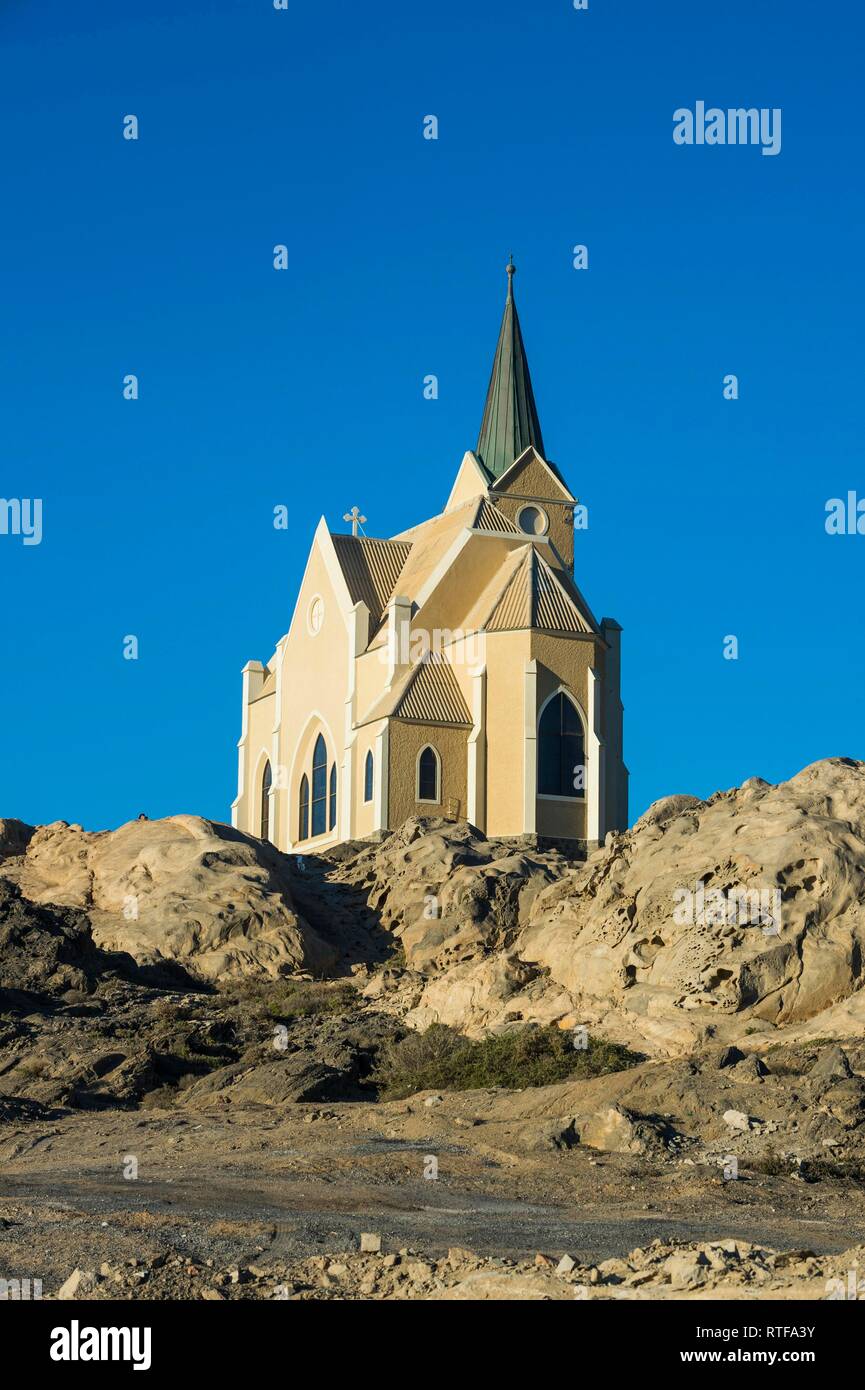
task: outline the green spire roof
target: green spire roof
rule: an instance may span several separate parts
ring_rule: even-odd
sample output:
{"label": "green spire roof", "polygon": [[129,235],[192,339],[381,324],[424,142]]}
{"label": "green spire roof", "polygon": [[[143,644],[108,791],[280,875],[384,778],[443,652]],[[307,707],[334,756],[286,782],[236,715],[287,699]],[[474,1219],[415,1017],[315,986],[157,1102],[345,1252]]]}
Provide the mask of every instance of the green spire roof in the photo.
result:
{"label": "green spire roof", "polygon": [[513,294],[513,279],[515,268],[511,260],[508,266],[508,291],[476,452],[490,475],[498,479],[531,444],[544,457],[544,448],[540,424],[534,398],[528,364]]}

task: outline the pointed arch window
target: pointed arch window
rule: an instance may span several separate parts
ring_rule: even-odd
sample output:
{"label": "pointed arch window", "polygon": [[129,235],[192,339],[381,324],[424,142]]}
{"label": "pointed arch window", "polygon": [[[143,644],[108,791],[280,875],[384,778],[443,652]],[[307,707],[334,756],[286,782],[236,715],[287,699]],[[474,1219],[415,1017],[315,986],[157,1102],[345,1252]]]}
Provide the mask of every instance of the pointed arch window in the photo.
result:
{"label": "pointed arch window", "polygon": [[538,794],[571,799],[582,799],[585,795],[585,754],[582,722],[574,704],[563,692],[558,692],[545,706],[540,717],[538,733]]}
{"label": "pointed arch window", "polygon": [[264,840],[269,840],[270,818],[270,807],[269,794],[272,782],[271,762],[267,760],[262,774],[260,802],[260,837]]}
{"label": "pointed arch window", "polygon": [[372,751],[370,749],[366,755],[364,775],[364,802],[371,802],[373,799],[374,775],[374,760]]}
{"label": "pointed arch window", "polygon": [[421,750],[418,758],[417,771],[417,801],[440,803],[441,764],[438,753],[430,744]]}
{"label": "pointed arch window", "polygon": [[327,751],[323,736],[319,733],[313,750],[312,773],[312,837],[325,833],[327,820]]}
{"label": "pointed arch window", "polygon": [[336,763],[331,764],[329,787],[328,827],[330,831],[336,827],[337,809],[337,774]]}
{"label": "pointed arch window", "polygon": [[307,840],[309,833],[309,784],[307,776],[304,774],[301,779],[299,795],[299,840]]}

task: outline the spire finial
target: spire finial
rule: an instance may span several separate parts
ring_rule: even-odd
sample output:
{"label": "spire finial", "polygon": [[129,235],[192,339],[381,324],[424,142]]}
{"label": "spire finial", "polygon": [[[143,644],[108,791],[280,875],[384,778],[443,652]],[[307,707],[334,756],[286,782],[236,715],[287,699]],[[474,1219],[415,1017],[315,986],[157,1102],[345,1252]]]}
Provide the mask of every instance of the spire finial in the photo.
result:
{"label": "spire finial", "polygon": [[513,295],[513,279],[516,269],[511,255],[507,266],[508,292],[501,323],[477,446],[475,453],[493,478],[499,478],[531,444],[543,459],[545,452],[517,310]]}

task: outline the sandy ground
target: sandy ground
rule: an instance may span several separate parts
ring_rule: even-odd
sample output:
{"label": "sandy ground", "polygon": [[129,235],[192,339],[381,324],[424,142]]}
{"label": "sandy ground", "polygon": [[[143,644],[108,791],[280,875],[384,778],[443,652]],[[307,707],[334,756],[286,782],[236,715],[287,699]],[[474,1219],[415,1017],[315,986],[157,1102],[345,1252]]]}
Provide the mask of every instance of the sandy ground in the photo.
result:
{"label": "sandy ground", "polygon": [[[520,1094],[476,1092],[449,1096],[429,1107],[422,1096],[388,1104],[298,1104],[276,1115],[265,1106],[186,1116],[174,1111],[77,1113],[49,1122],[5,1127],[0,1138],[0,1274],[41,1278],[45,1297],[54,1294],[73,1271],[179,1254],[194,1264],[228,1268],[355,1251],[362,1231],[380,1234],[383,1253],[408,1251],[438,1259],[456,1245],[507,1262],[570,1256],[580,1265],[595,1265],[656,1240],[695,1242],[733,1237],[783,1250],[809,1250],[817,1256],[847,1250],[865,1228],[865,1192],[830,1181],[808,1184],[791,1178],[743,1174],[738,1181],[724,1181],[717,1167],[579,1149],[526,1152],[525,1124],[512,1118]],[[825,1296],[822,1283],[803,1296]]]}

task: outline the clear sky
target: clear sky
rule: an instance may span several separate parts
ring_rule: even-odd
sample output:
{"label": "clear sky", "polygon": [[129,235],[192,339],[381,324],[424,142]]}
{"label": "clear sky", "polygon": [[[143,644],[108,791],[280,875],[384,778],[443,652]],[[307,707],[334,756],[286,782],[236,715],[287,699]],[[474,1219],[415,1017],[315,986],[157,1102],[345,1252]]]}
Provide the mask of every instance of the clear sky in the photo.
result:
{"label": "clear sky", "polygon": [[[862,9],[844,0],[730,0],[715,5],[571,0],[291,1],[282,12],[270,0],[6,1],[0,8],[3,204],[2,497],[43,499],[43,543],[0,534],[3,631],[0,695],[0,815],[110,828],[141,812],[227,818],[235,790],[241,666],[268,657],[287,626],[315,524],[323,512],[334,530],[357,502],[373,535],[391,535],[442,509],[463,451],[475,445],[505,291],[509,251],[546,448],[589,511],[589,531],[577,535],[576,578],[594,610],[623,624],[625,739],[633,816],[667,792],[710,793],[757,774],[776,781],[829,754],[863,757],[863,537],[825,534],[826,500],[865,490],[862,407],[863,353]],[[673,111],[706,105],[782,108],[782,151],[673,144]],[[123,400],[125,374],[139,375],[140,399]],[[589,246],[589,270],[572,268],[575,244]],[[425,375],[439,376],[439,400],[423,399]],[[288,246],[289,269],[273,270],[275,244]],[[289,506],[289,530],[273,529],[276,505]],[[423,139],[423,118],[438,116],[439,140]],[[122,138],[127,114],[139,117],[139,140]],[[723,659],[725,636],[739,637],[739,660]],[[739,376],[739,400],[722,395],[727,373]],[[138,636],[139,660],[123,659],[125,636]]]}

